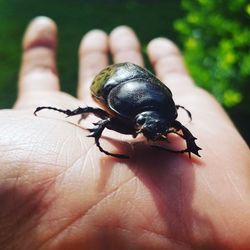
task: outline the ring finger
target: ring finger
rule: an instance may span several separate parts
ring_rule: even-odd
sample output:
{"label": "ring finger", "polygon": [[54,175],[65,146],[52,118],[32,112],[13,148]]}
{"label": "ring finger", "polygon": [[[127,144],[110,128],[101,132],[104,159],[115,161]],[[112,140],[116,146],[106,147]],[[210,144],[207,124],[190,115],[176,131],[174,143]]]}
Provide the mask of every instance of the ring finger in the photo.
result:
{"label": "ring finger", "polygon": [[143,66],[143,60],[140,49],[140,45],[139,41],[137,37],[132,29],[126,26],[121,26],[116,28],[111,32],[110,37],[109,43],[110,45],[110,49],[113,56],[113,60],[115,63],[128,62],[134,63],[140,66]]}
{"label": "ring finger", "polygon": [[89,88],[90,85],[95,76],[104,68],[108,65],[108,38],[105,32],[98,30],[92,30],[85,35],[82,40],[80,45],[79,52],[79,82],[78,86],[77,95],[79,99],[83,100],[83,99],[87,101],[87,103],[92,102],[90,95]]}

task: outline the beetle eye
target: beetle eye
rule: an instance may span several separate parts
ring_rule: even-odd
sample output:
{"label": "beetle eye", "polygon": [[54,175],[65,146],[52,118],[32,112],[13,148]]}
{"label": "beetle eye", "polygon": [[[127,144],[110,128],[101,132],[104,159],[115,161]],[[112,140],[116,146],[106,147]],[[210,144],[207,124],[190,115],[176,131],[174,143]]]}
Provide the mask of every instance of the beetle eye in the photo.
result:
{"label": "beetle eye", "polygon": [[145,118],[141,116],[142,117],[138,117],[136,121],[136,124],[140,126],[144,124],[145,122]]}

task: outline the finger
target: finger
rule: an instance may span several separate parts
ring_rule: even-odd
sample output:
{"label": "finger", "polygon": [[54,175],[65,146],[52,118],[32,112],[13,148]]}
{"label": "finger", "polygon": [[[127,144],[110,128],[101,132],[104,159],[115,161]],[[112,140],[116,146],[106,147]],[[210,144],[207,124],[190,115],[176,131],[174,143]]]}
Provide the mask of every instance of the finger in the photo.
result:
{"label": "finger", "polygon": [[149,58],[155,70],[157,77],[167,84],[171,89],[177,89],[189,87],[193,86],[194,84],[186,69],[181,55],[179,50],[175,44],[171,41],[167,39],[163,38],[158,38],[151,41],[148,46],[147,50]]}
{"label": "finger", "polygon": [[143,66],[143,59],[140,50],[140,44],[138,39],[136,35],[132,29],[126,26],[121,26],[116,28],[111,32],[110,37],[109,43],[111,52],[113,56],[113,60],[115,63],[126,62],[131,62],[141,66]]}
{"label": "finger", "polygon": [[46,17],[38,17],[33,20],[29,25],[25,33],[23,40],[23,52],[20,75],[19,76],[19,97],[28,92],[35,91],[53,91],[59,89],[59,84],[55,60],[55,52],[57,44],[57,28],[54,22],[50,19]]}
{"label": "finger", "polygon": [[100,30],[92,30],[84,36],[81,42],[79,50],[79,65],[80,63],[79,70],[79,81],[77,93],[79,99],[85,99],[90,97],[89,87],[92,81],[97,74],[104,68],[108,65],[108,37],[106,33]]}

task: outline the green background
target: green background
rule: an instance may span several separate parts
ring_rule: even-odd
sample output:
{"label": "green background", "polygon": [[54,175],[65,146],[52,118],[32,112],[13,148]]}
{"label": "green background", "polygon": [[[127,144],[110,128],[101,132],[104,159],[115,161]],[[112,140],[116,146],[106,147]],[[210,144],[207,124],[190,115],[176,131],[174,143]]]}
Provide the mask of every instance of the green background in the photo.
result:
{"label": "green background", "polygon": [[[74,95],[76,90],[78,63],[77,53],[79,44],[82,37],[85,33],[92,29],[101,29],[109,33],[114,28],[119,25],[129,25],[135,30],[142,44],[142,49],[145,57],[145,49],[147,44],[151,39],[161,36],[167,37],[175,41],[182,49],[183,45],[180,39],[180,35],[174,30],[174,22],[178,19],[182,18],[185,14],[179,0],[170,1],[166,0],[144,1],[121,1],[109,0],[104,1],[64,0],[57,1],[47,0],[39,1],[25,0],[0,0],[0,108],[10,108],[16,99],[17,87],[18,71],[20,63],[21,51],[21,42],[23,33],[30,20],[36,16],[43,15],[50,17],[57,23],[59,32],[59,43],[57,59],[62,89]],[[230,115],[245,138],[250,142],[249,133],[249,120],[245,114],[240,112],[238,107],[228,109]]]}

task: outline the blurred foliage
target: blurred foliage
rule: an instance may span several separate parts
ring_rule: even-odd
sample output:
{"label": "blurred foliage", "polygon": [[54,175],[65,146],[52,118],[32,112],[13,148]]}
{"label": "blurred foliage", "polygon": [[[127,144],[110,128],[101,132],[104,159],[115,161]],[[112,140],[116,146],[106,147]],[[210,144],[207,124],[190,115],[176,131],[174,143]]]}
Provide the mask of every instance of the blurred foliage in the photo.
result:
{"label": "blurred foliage", "polygon": [[181,38],[184,46],[184,53],[188,67],[199,85],[205,88],[214,94],[221,103],[227,107],[231,107],[240,103],[245,96],[246,90],[249,90],[250,78],[250,3],[246,0],[182,0],[182,6],[186,13],[185,17],[176,21],[175,26],[176,30],[181,34]]}
{"label": "blurred foliage", "polygon": [[182,0],[181,5],[184,12],[184,17],[177,19],[174,23],[175,30],[178,31],[181,44],[187,65],[197,84],[206,89],[210,92],[222,103],[240,131],[250,145],[250,82],[250,4],[248,0]]}

